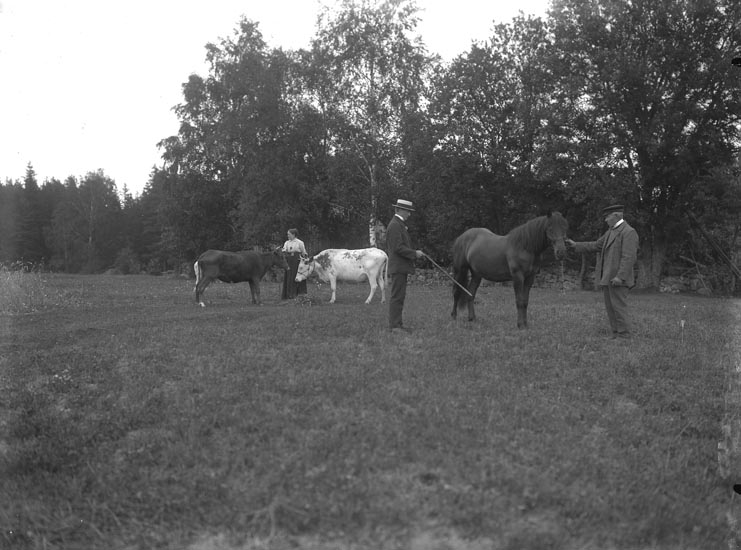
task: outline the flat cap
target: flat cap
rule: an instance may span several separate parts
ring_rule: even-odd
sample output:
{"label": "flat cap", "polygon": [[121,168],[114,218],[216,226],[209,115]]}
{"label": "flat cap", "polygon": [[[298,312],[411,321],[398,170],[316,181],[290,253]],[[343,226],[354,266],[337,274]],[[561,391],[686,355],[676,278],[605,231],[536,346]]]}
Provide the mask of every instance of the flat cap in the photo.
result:
{"label": "flat cap", "polygon": [[624,205],[618,204],[614,204],[603,208],[602,212],[603,214],[607,214],[613,212],[623,212],[624,210]]}

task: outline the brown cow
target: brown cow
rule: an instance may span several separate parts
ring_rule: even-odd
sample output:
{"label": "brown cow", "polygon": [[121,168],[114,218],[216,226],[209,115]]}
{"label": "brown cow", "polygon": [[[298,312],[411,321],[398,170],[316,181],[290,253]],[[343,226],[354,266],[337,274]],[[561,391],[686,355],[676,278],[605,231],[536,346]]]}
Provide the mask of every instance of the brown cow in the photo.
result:
{"label": "brown cow", "polygon": [[261,253],[254,251],[231,252],[216,250],[209,250],[201,254],[194,264],[194,269],[196,277],[195,294],[196,301],[201,307],[205,307],[201,297],[207,286],[216,279],[229,283],[249,282],[253,305],[261,303],[260,298],[260,281],[272,266],[276,266],[282,269],[289,269],[282,251],[278,248],[270,252]]}

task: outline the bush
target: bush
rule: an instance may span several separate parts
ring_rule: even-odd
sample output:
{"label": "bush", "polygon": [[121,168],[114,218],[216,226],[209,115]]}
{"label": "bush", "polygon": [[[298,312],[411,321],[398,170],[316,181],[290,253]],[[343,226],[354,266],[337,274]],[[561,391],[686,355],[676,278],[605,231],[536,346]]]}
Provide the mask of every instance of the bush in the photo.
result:
{"label": "bush", "polygon": [[71,307],[84,305],[84,287],[80,289],[60,289],[53,285],[49,285],[47,279],[50,275],[37,272],[13,271],[0,267],[0,314],[21,314],[30,313],[57,307]]}
{"label": "bush", "polygon": [[114,263],[114,267],[122,274],[138,274],[141,270],[141,263],[135,252],[128,247],[126,247],[119,252]]}

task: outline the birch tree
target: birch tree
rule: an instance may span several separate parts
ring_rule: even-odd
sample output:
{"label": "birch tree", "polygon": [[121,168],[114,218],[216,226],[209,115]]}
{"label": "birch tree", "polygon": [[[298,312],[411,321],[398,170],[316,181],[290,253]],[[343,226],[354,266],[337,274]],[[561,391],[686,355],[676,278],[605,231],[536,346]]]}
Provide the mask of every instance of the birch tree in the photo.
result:
{"label": "birch tree", "polygon": [[400,174],[404,165],[401,142],[408,113],[419,111],[423,95],[425,75],[430,63],[425,48],[415,31],[418,20],[416,3],[408,0],[387,0],[382,2],[342,0],[338,11],[326,9],[319,18],[316,36],[312,43],[312,58],[317,69],[313,83],[313,101],[335,125],[332,129],[335,151],[355,158],[355,168],[365,182],[370,245],[375,246],[379,231],[380,197],[387,191],[400,188]]}

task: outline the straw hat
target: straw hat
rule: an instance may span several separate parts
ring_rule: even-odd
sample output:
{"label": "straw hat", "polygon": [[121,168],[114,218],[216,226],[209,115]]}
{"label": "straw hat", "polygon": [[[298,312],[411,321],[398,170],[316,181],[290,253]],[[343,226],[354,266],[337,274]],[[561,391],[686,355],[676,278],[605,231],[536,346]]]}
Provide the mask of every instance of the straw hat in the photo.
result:
{"label": "straw hat", "polygon": [[415,210],[413,207],[413,203],[410,201],[405,200],[401,199],[397,199],[397,203],[393,206],[396,208],[400,208],[409,211],[414,212]]}

